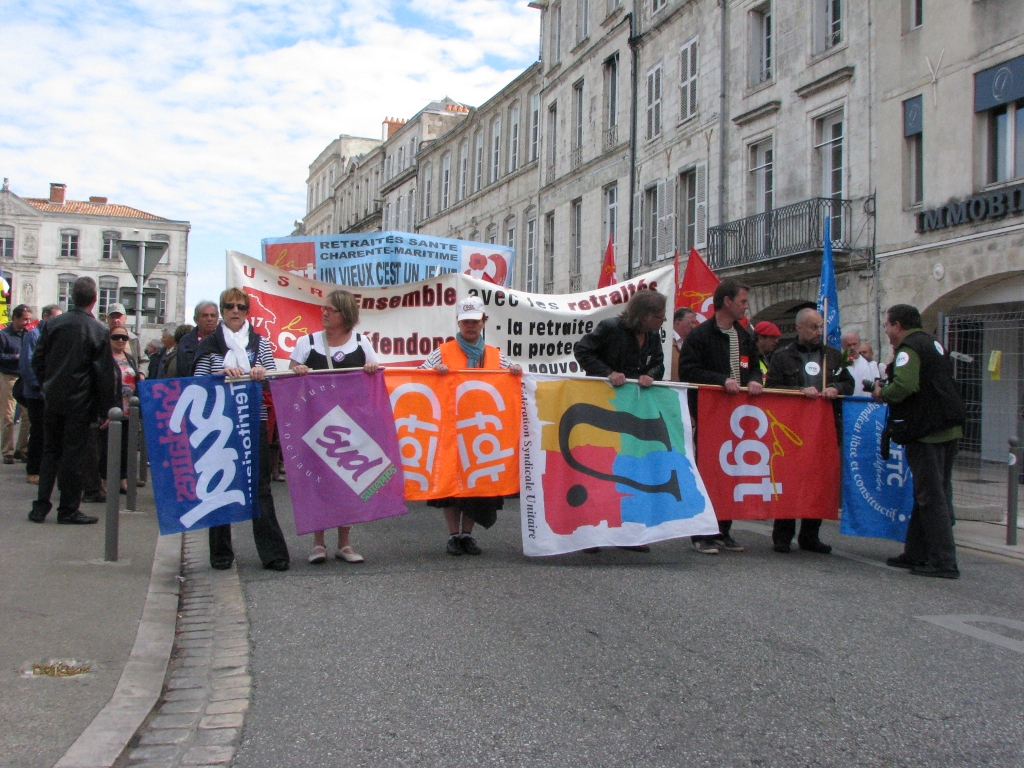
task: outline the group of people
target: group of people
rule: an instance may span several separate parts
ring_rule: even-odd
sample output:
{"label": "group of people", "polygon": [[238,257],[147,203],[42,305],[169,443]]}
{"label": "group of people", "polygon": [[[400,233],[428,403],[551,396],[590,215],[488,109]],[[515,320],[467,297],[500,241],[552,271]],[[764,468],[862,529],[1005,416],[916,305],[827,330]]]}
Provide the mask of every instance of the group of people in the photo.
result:
{"label": "group of people", "polygon": [[[744,324],[749,307],[749,288],[732,279],[720,282],[713,295],[713,315],[703,322],[687,307],[675,311],[669,378],[757,397],[766,388],[799,390],[805,397],[833,401],[838,435],[842,433],[838,397],[864,393],[890,406],[889,429],[893,440],[904,445],[914,481],[914,503],[904,552],[886,562],[921,576],[959,577],[952,533],[952,467],[965,418],[948,354],[938,341],[923,331],[920,312],[907,304],[888,309],[884,328],[895,353],[884,377],[856,333],[844,333],[841,350],[823,343],[824,321],[810,306],[796,313],[796,339],[779,349],[780,329],[764,320],[748,331]],[[141,375],[121,305],[110,306],[106,327],[93,318],[97,285],[85,276],[73,283],[73,308],[63,315],[56,306],[44,307],[40,328],[27,332],[32,312],[25,306],[15,307],[12,323],[0,334],[0,371],[4,397],[21,375],[27,408],[22,424],[34,424],[24,445],[15,447],[4,401],[2,447],[6,464],[22,449],[40,487],[28,519],[42,523],[50,510],[54,483],[59,480],[58,524],[90,524],[98,519],[81,512],[83,478],[89,477],[96,432],[105,429],[108,409],[127,405]],[[195,325],[166,329],[149,362],[150,377],[224,374],[261,381],[276,367],[268,340],[256,332],[249,320],[250,298],[239,288],[223,291],[219,304],[205,300],[195,307]],[[585,373],[619,386],[633,379],[644,389],[667,376],[661,336],[666,319],[666,298],[653,290],[636,292],[619,316],[604,320],[575,344],[574,355]],[[322,330],[298,338],[289,366],[299,376],[317,370],[362,368],[370,376],[380,369],[374,349],[358,331],[359,307],[353,294],[341,289],[329,293],[321,312]],[[516,376],[523,371],[483,339],[487,319],[481,299],[471,296],[458,301],[456,337],[435,349],[420,367],[441,373],[464,369],[504,369]],[[271,494],[271,435],[266,399],[260,419],[258,510],[251,527],[263,568],[282,572],[290,567],[290,557]],[[445,552],[453,556],[481,554],[472,533],[475,524],[493,526],[503,501],[499,496],[432,499],[427,504],[443,510],[449,536]],[[800,549],[823,555],[832,551],[819,537],[821,519],[802,519],[798,533],[794,518],[773,521],[774,551],[788,554],[795,536]],[[718,534],[692,537],[693,549],[705,555],[745,550],[731,535],[732,520],[720,518]],[[211,567],[229,569],[235,559],[229,524],[209,529]],[[336,559],[355,564],[365,560],[351,545],[349,525],[337,530]],[[310,564],[323,564],[328,557],[324,531],[314,532]],[[697,425],[697,388],[688,392],[692,423]],[[627,548],[647,553],[648,545]]]}
{"label": "group of people", "polygon": [[[719,387],[732,396],[743,391],[756,398],[766,388],[799,390],[806,398],[832,400],[838,436],[843,428],[837,398],[861,393],[889,405],[888,428],[893,440],[904,445],[914,484],[914,504],[903,554],[886,560],[889,566],[908,569],[916,575],[954,579],[959,577],[953,538],[952,471],[966,413],[954,378],[950,357],[939,341],[923,331],[920,311],[909,305],[895,305],[887,311],[884,329],[895,354],[883,378],[870,350],[853,332],[842,335],[842,350],[823,343],[824,319],[814,307],[801,309],[795,317],[796,339],[777,350],[781,331],[769,321],[756,324],[752,334],[742,325],[749,308],[749,288],[734,279],[720,281],[713,295],[714,314],[703,323],[687,308],[677,310],[673,319],[672,378],[677,381]],[[575,345],[575,357],[588,376],[606,377],[615,387],[632,378],[643,388],[664,377],[665,363],[661,345],[661,329],[665,321],[666,298],[650,290],[636,293],[620,316],[603,321]],[[801,550],[828,555],[833,549],[819,539],[821,519],[803,518],[797,534],[795,518],[774,521],[772,535],[775,552],[790,553],[794,535]],[[721,551],[742,552],[745,548],[731,536],[731,520],[720,518],[717,535],[691,537],[693,546],[701,554],[716,555]],[[697,388],[688,393],[692,422],[697,430]]]}

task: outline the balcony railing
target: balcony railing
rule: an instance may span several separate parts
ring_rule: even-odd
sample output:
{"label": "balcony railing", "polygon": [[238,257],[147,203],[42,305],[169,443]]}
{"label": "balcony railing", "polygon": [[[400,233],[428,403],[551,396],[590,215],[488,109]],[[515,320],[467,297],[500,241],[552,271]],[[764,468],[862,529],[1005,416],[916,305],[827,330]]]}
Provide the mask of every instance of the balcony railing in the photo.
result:
{"label": "balcony railing", "polygon": [[582,163],[582,146],[581,146],[571,148],[570,159],[570,167],[574,170],[578,168]]}
{"label": "balcony railing", "polygon": [[825,219],[831,219],[830,237],[834,251],[849,251],[852,247],[852,201],[832,198],[814,198],[711,228],[708,232],[708,265],[713,269],[726,268],[822,250]]}
{"label": "balcony railing", "polygon": [[604,129],[603,134],[603,151],[607,152],[614,148],[618,143],[618,135],[617,124]]}
{"label": "balcony railing", "polygon": [[547,166],[546,177],[546,183],[551,184],[555,181],[556,177],[556,167],[554,162],[549,162]]}

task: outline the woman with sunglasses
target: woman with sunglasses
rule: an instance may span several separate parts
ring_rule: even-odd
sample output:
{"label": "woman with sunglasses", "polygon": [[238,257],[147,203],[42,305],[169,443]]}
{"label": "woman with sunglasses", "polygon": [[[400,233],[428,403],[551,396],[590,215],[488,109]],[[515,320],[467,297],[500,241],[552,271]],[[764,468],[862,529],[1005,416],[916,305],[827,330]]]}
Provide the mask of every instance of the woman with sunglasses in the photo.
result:
{"label": "woman with sunglasses", "polygon": [[[195,376],[223,373],[229,377],[249,376],[253,381],[263,381],[267,370],[277,370],[268,340],[255,332],[248,320],[249,297],[240,288],[229,288],[221,293],[220,302],[222,322],[213,333],[203,338],[197,350],[194,371]],[[259,515],[252,520],[252,530],[258,554],[265,569],[285,572],[289,567],[289,556],[286,543],[276,516],[271,487],[271,472],[266,407],[261,409],[259,451],[258,505]],[[230,569],[234,559],[230,525],[220,525],[209,528],[210,556],[211,567],[220,570]]]}
{"label": "woman with sunglasses", "polygon": [[[330,293],[322,310],[322,332],[301,337],[297,341],[291,357],[290,368],[300,375],[305,375],[311,370],[344,369],[362,368],[368,375],[376,372],[379,367],[375,352],[365,337],[352,331],[359,321],[359,308],[356,299],[350,292],[338,289]],[[350,526],[339,526],[337,547],[335,557],[348,563],[362,563],[365,559],[349,545]],[[314,531],[314,546],[308,562],[315,565],[322,564],[327,560],[324,531]]]}
{"label": "woman with sunglasses", "polygon": [[[118,376],[117,388],[121,398],[121,407],[126,419],[129,415],[130,399],[136,394],[137,383],[141,378],[135,358],[128,350],[132,335],[124,326],[114,325],[109,332],[112,354]],[[125,426],[121,431],[120,472],[120,493],[127,493],[128,430]],[[107,482],[107,468],[108,442],[104,434],[100,439],[99,462],[99,472],[102,479]]]}

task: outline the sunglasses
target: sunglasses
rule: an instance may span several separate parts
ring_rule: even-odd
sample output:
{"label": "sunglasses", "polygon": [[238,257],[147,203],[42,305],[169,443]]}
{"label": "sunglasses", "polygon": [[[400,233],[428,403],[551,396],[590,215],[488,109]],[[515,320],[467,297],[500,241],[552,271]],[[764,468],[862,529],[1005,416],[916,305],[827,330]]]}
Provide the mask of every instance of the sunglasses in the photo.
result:
{"label": "sunglasses", "polygon": [[111,335],[111,340],[116,341],[125,341],[125,342],[129,340],[129,336],[119,335],[113,335],[112,337]]}
{"label": "sunglasses", "polygon": [[248,311],[249,309],[249,304],[233,303],[226,303],[222,305],[222,310],[231,310]]}

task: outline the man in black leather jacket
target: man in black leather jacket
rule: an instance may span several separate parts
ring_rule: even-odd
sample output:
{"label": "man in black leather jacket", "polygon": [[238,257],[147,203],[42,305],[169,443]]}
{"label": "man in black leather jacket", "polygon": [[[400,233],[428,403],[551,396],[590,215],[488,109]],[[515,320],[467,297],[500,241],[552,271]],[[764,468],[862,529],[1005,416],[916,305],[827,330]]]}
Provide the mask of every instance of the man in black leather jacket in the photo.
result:
{"label": "man in black leather jacket", "polygon": [[[822,315],[812,308],[804,308],[797,313],[796,320],[797,340],[774,353],[769,368],[765,385],[770,388],[800,389],[806,397],[814,399],[819,397],[833,401],[837,437],[841,430],[841,412],[837,396],[853,395],[855,383],[848,368],[843,366],[841,350],[822,343],[824,324]],[[802,550],[828,555],[832,548],[818,539],[822,519],[804,518],[801,522],[798,544]],[[774,551],[788,554],[796,528],[796,519],[774,520],[773,533]]]}
{"label": "man in black leather jacket", "polygon": [[117,381],[107,328],[93,318],[92,311],[97,299],[96,282],[90,277],[79,277],[72,286],[73,308],[66,313],[50,319],[43,325],[32,359],[33,370],[42,388],[44,399],[44,450],[37,498],[29,515],[30,522],[42,523],[52,507],[50,498],[58,472],[60,479],[60,497],[57,514],[58,524],[95,524],[99,518],[83,514],[79,508],[82,491],[80,464],[90,453],[86,448],[90,424],[97,419],[106,420],[109,409],[118,405]]}

